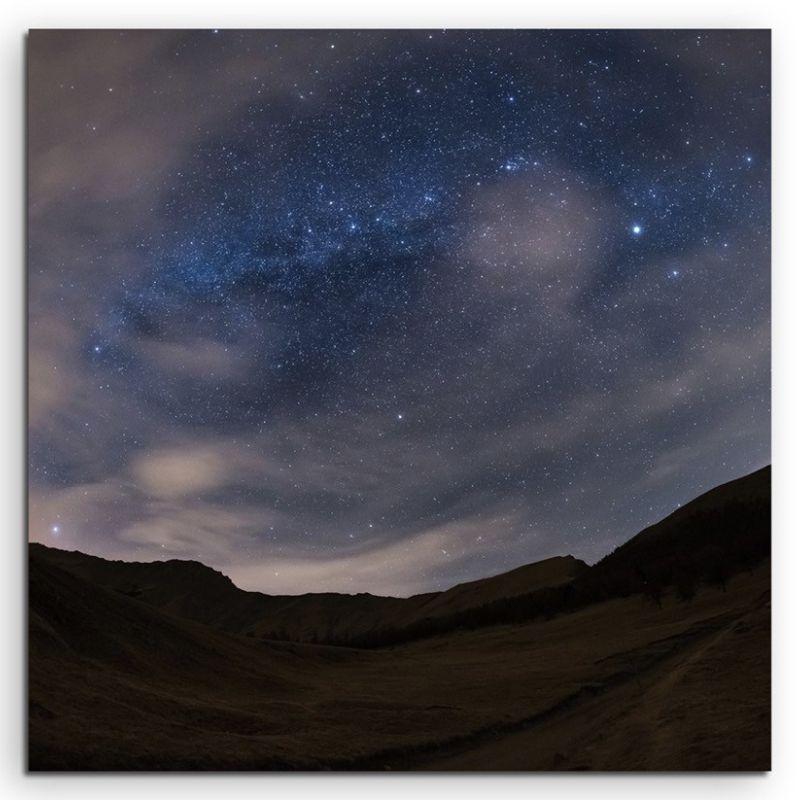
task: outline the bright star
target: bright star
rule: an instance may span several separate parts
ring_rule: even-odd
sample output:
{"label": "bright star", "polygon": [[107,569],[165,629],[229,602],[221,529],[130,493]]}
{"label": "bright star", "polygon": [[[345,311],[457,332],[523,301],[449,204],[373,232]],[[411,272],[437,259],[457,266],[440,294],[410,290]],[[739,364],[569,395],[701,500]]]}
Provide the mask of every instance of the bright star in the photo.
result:
{"label": "bright star", "polygon": [[643,230],[642,226],[639,224],[634,224],[631,228],[632,233],[637,236],[641,234]]}

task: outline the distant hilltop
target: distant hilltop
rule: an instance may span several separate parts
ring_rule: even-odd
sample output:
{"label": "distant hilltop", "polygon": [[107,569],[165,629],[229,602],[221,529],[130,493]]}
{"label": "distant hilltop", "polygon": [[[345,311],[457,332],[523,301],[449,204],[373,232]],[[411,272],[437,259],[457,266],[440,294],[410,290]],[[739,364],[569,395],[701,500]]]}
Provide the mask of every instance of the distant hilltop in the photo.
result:
{"label": "distant hilltop", "polygon": [[677,591],[689,597],[702,582],[724,584],[728,576],[757,562],[769,553],[769,504],[771,471],[768,467],[710,490],[644,530],[591,567],[570,555],[550,558],[497,575],[457,585],[447,590],[404,598],[330,593],[278,596],[240,590],[227,576],[198,562],[178,560],[143,562],[109,561],[75,551],[63,551],[36,544],[30,544],[31,561],[61,568],[91,583],[141,601],[166,612],[233,633],[267,639],[374,646],[437,634],[458,627],[471,627],[527,619],[560,612],[603,599],[641,593],[658,602],[665,591]]}

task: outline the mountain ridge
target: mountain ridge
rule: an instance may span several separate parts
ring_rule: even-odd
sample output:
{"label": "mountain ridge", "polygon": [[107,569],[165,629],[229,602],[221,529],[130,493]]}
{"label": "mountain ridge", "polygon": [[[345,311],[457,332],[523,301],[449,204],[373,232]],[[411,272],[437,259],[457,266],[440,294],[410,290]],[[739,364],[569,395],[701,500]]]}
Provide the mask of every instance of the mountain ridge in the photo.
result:
{"label": "mountain ridge", "polygon": [[292,594],[274,594],[257,590],[243,588],[221,570],[194,559],[169,558],[146,561],[107,558],[75,549],[67,549],[32,541],[27,543],[32,550],[38,549],[52,553],[62,554],[66,557],[74,556],[111,565],[131,565],[137,567],[149,567],[153,565],[169,565],[190,568],[199,567],[208,572],[224,578],[226,582],[242,593],[274,598],[302,598],[310,596],[327,597],[347,597],[358,598],[365,597],[392,600],[407,600],[434,597],[460,588],[510,575],[536,565],[554,563],[564,560],[572,563],[589,565],[585,561],[571,554],[556,555],[535,561],[525,563],[507,570],[467,581],[456,583],[446,589],[421,592],[406,596],[376,594],[372,592],[337,592],[333,591],[315,592],[311,591]]}
{"label": "mountain ridge", "polygon": [[[671,586],[691,597],[700,582],[716,582],[723,586],[730,572],[754,563],[768,551],[768,521],[765,528],[764,506],[770,495],[771,470],[769,466],[711,489],[643,530],[591,566],[571,556],[555,556],[485,578],[458,584],[446,590],[400,598],[368,594],[310,593],[299,595],[271,595],[239,589],[226,575],[197,561],[173,559],[149,562],[108,561],[102,558],[31,543],[29,553],[90,581],[175,615],[231,633],[266,639],[380,646],[465,626],[496,624],[550,614],[601,599],[639,593],[649,594],[655,603]],[[732,536],[737,542],[731,553],[725,553],[725,544]],[[700,549],[711,565],[695,564]],[[752,517],[752,530],[742,523]]]}
{"label": "mountain ridge", "polygon": [[508,572],[456,585],[444,591],[424,593],[405,598],[369,594],[311,593],[296,595],[273,595],[240,589],[223,573],[196,561],[177,560],[142,562],[112,561],[74,551],[61,550],[32,542],[29,546],[32,557],[44,560],[92,582],[174,614],[234,633],[273,638],[318,641],[322,639],[338,640],[353,635],[362,635],[391,621],[394,626],[407,626],[427,617],[468,610],[472,606],[503,597],[512,597],[536,587],[563,585],[588,566],[571,556],[558,556],[518,567]]}
{"label": "mountain ridge", "polygon": [[[188,567],[154,561],[165,575],[207,575],[221,595],[208,597],[185,580],[173,594],[139,580],[153,564],[120,571],[110,562],[31,545],[28,567],[29,768],[33,770],[410,769],[673,769],[762,770],[770,768],[770,655],[769,470],[710,496],[646,536],[637,536],[567,582],[476,605],[483,597],[472,594],[470,606],[406,624],[396,606],[409,600],[351,596],[267,597],[272,613],[300,621],[281,642],[271,619],[242,628],[242,618],[264,610],[220,573],[192,561]],[[238,597],[242,604],[216,606],[218,597]],[[687,594],[680,579],[688,577],[697,583]],[[206,615],[216,608],[210,623],[190,617]],[[106,586],[91,579],[104,571]],[[470,595],[475,585],[458,585]]]}

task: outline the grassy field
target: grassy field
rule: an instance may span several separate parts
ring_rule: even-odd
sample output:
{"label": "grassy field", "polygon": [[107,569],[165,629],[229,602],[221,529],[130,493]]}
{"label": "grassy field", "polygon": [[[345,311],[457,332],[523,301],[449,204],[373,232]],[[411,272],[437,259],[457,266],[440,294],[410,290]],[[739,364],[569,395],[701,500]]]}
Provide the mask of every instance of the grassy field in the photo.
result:
{"label": "grassy field", "polygon": [[760,770],[769,769],[769,564],[732,578],[725,591],[705,587],[688,604],[666,595],[660,608],[639,596],[604,602],[545,621],[454,632],[393,647],[369,650],[269,641],[226,632],[162,611],[125,594],[101,587],[35,556],[31,559],[30,762],[31,769],[608,769],[719,769]]}

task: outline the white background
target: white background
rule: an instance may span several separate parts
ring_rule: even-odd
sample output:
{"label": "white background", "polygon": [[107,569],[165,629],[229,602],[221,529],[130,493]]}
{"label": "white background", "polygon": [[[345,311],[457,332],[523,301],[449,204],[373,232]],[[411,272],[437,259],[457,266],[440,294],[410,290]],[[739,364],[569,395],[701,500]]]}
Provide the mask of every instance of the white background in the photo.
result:
{"label": "white background", "polygon": [[[285,796],[339,798],[431,796],[516,798],[525,797],[591,798],[595,800],[635,800],[669,798],[800,798],[800,743],[798,689],[800,678],[800,606],[797,588],[800,578],[797,460],[799,420],[800,321],[797,238],[800,232],[798,154],[800,146],[800,44],[795,3],[759,0],[735,4],[730,0],[638,0],[560,0],[544,4],[503,0],[404,0],[396,2],[345,0],[274,3],[252,0],[138,0],[120,11],[108,0],[29,0],[23,4],[6,0],[0,13],[0,110],[0,195],[4,258],[0,265],[0,483],[2,519],[0,561],[0,613],[4,640],[0,658],[0,700],[0,787],[6,797],[107,798],[164,797],[177,792],[196,798]],[[24,449],[24,42],[26,29],[40,27],[151,27],[177,28],[384,27],[522,27],[773,28],[773,481],[774,504],[773,701],[773,772],[768,775],[444,775],[135,775],[24,775],[25,646],[24,633],[24,476],[26,468]]]}

